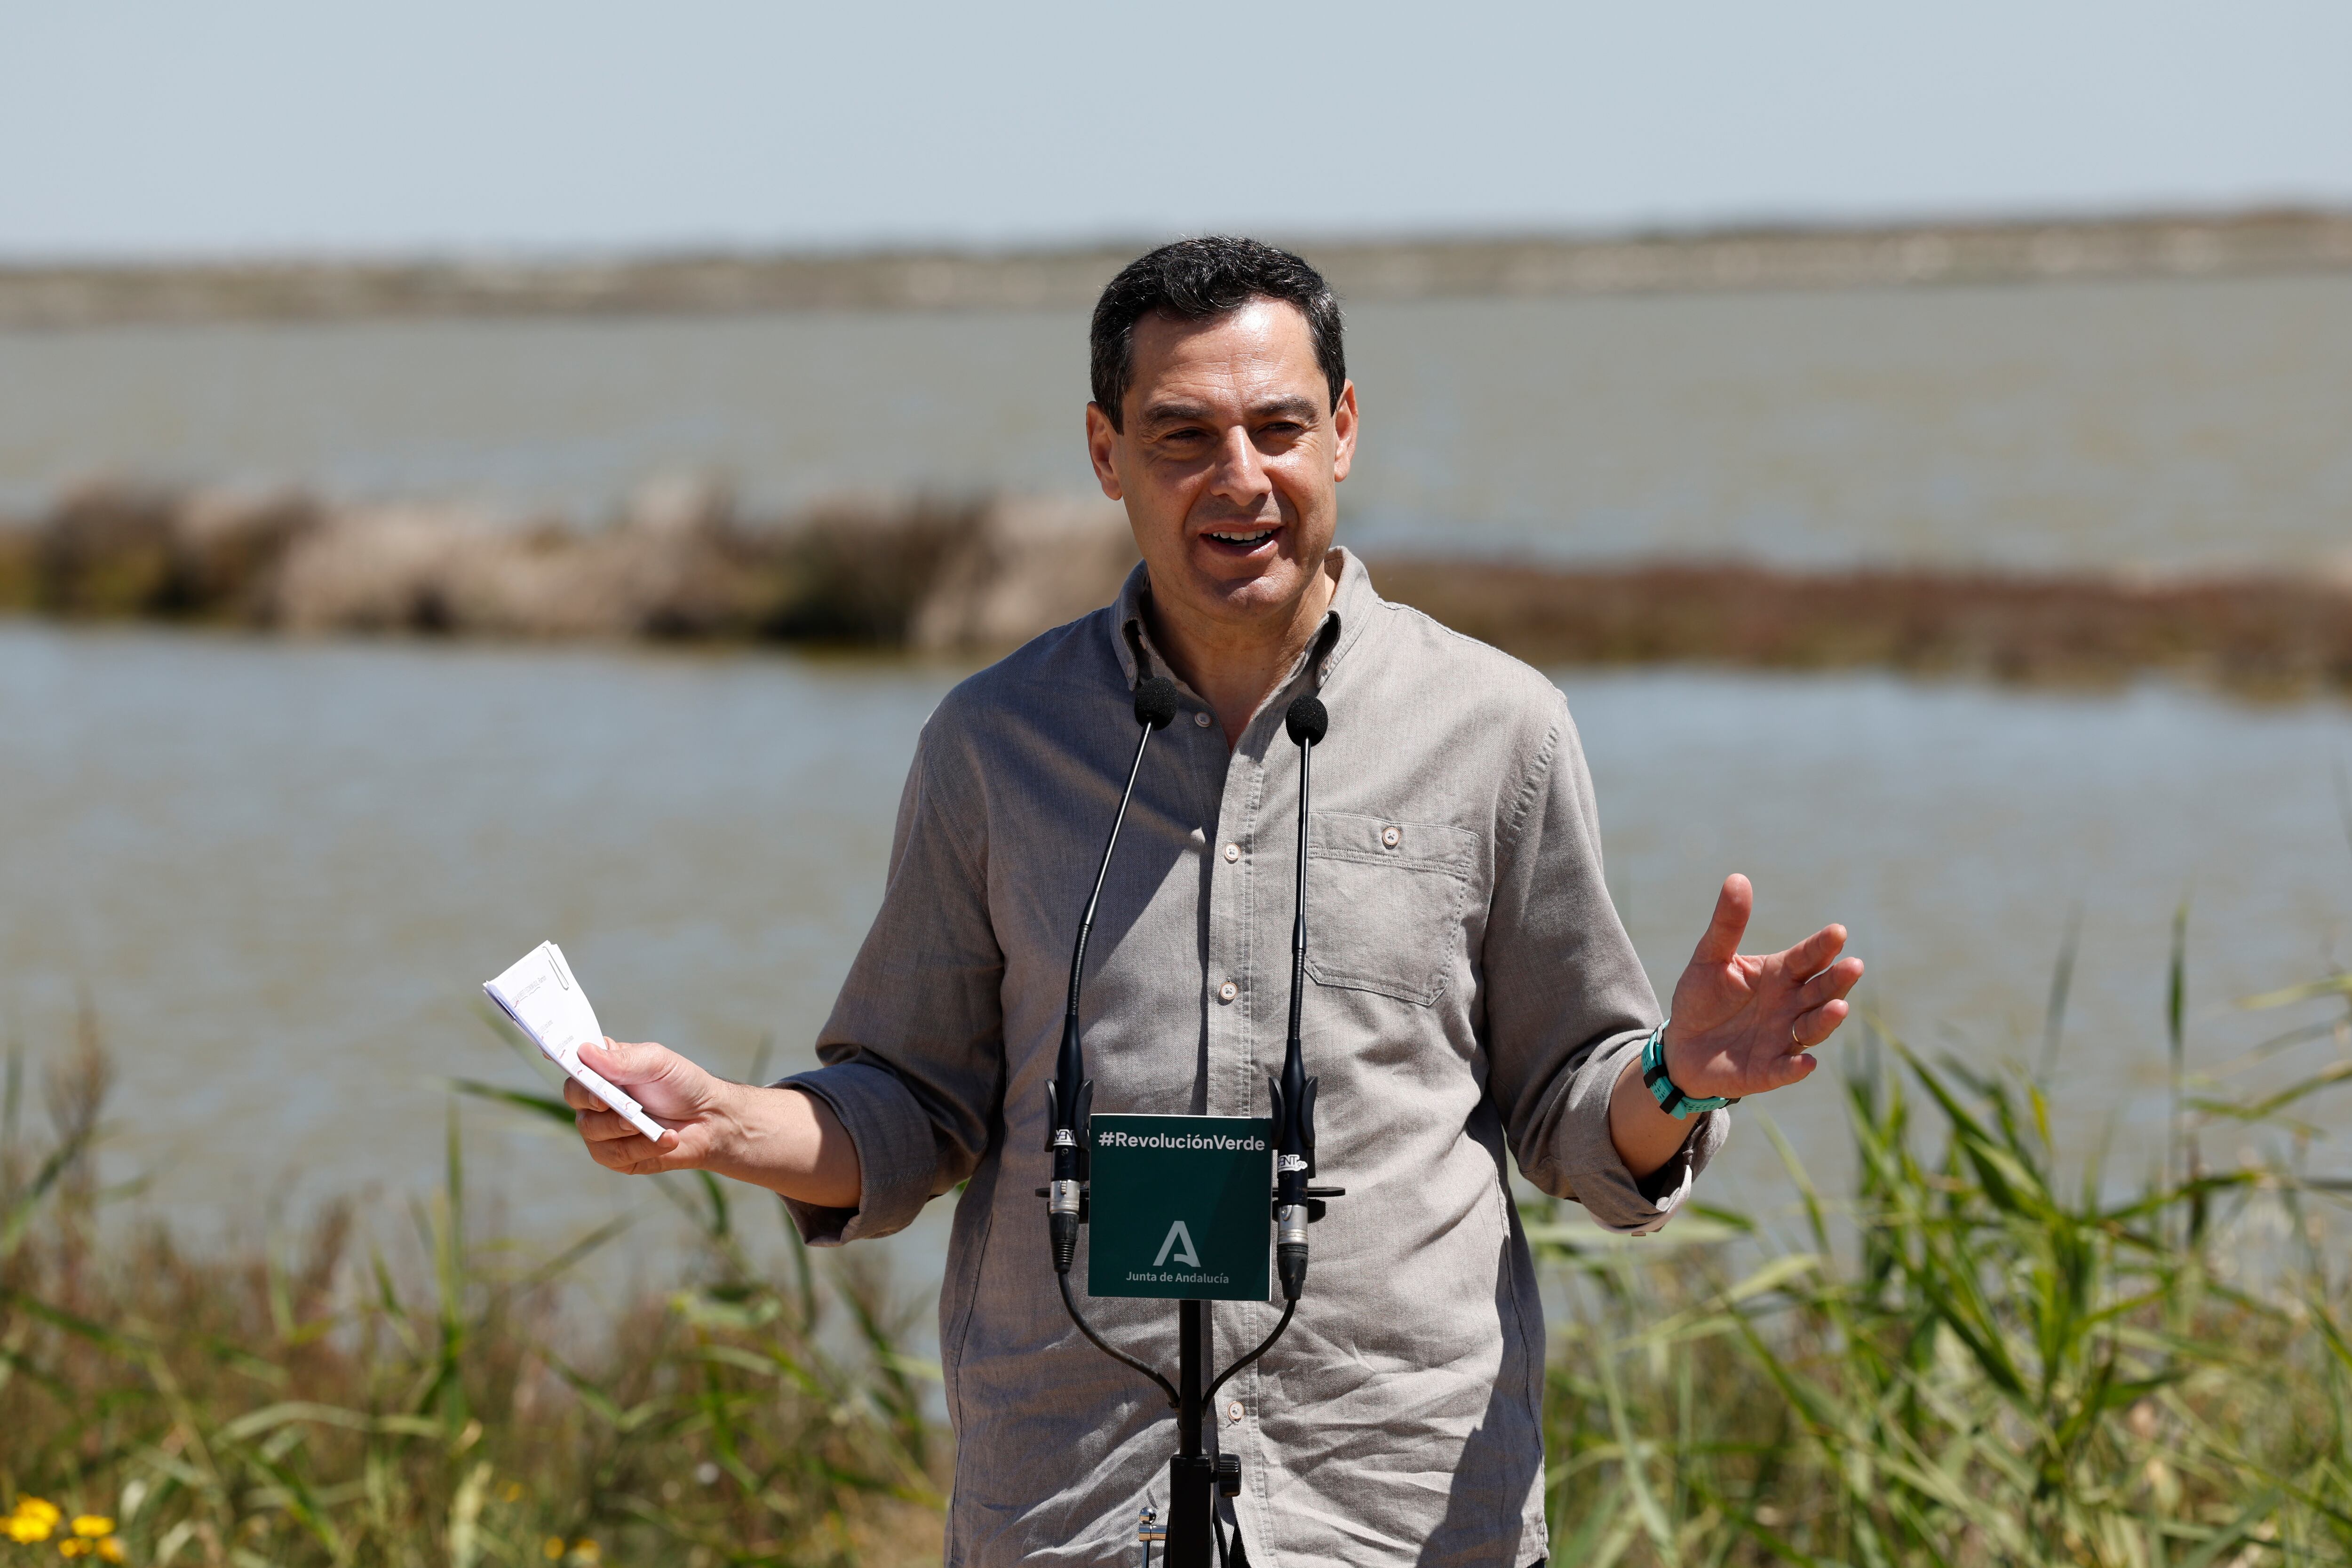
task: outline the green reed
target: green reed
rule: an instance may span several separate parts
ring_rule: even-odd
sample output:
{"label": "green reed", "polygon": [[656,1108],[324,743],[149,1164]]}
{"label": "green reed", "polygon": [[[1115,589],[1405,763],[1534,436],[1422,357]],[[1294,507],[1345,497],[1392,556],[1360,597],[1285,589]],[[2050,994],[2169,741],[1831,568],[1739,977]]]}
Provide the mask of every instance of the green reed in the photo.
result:
{"label": "green reed", "polygon": [[[1802,1220],[1795,1247],[1747,1215],[1696,1209],[1659,1238],[1622,1243],[1559,1224],[1559,1205],[1528,1205],[1529,1236],[1570,1309],[1552,1345],[1546,1408],[1555,1561],[1566,1564],[2119,1565],[2180,1568],[2352,1562],[2352,1363],[2345,1279],[2322,1248],[2317,1208],[2345,1187],[2278,1165],[2208,1171],[2199,1135],[2220,1122],[2279,1124],[2304,1099],[2352,1075],[2352,976],[2256,999],[2266,1006],[2335,999],[2347,1010],[2278,1037],[2246,1059],[2274,1065],[2305,1045],[2333,1046],[2336,1058],[2274,1092],[2230,1100],[2188,1071],[2179,929],[2167,994],[2171,1112],[2163,1169],[2126,1192],[2093,1161],[2062,1163],[2045,1096],[2072,962],[2063,957],[2038,1072],[1931,1064],[1883,1036],[1853,1053],[1843,1089],[1856,1168],[1851,1199],[1831,1201],[1782,1143]],[[442,1191],[413,1215],[423,1267],[396,1269],[341,1205],[293,1241],[191,1258],[162,1229],[95,1225],[105,1059],[89,1040],[48,1076],[49,1135],[26,1131],[24,1064],[11,1057],[0,1117],[0,1505],[32,1497],[110,1521],[130,1564],[692,1565],[936,1561],[948,1438],[927,1417],[929,1369],[906,1353],[911,1321],[874,1274],[819,1264],[792,1240],[780,1270],[754,1263],[722,1183],[680,1176],[658,1184],[690,1222],[696,1247],[678,1282],[588,1321],[558,1306],[564,1277],[618,1232],[611,1226],[537,1263],[469,1233],[465,1165],[453,1110]],[[560,1101],[472,1083],[459,1089],[569,1123]],[[27,1565],[63,1542],[0,1543]]]}
{"label": "green reed", "polygon": [[[1553,1345],[1547,1417],[1557,1561],[1602,1568],[1621,1561],[1649,1563],[2108,1564],[2170,1568],[2352,1561],[2352,1369],[2345,1283],[2319,1248],[2312,1205],[2339,1187],[2283,1169],[2203,1170],[2195,1135],[2215,1119],[2260,1120],[2347,1075],[2339,1060],[2260,1100],[2190,1099],[2183,1062],[2179,931],[2168,1006],[2173,1110],[2166,1170],[2119,1196],[2096,1162],[2062,1177],[2042,1082],[2021,1072],[1929,1065],[1891,1038],[1859,1050],[1843,1083],[1857,1174],[1852,1203],[1835,1214],[1775,1133],[1804,1209],[1803,1246],[1772,1249],[1750,1219],[1710,1211],[1698,1218],[1734,1247],[1604,1245],[1550,1223],[1531,1229],[1579,1309]],[[2340,1018],[2289,1034],[2259,1053],[2346,1034]],[[2340,979],[2263,1002],[2352,992]]]}
{"label": "green reed", "polygon": [[[96,1226],[95,1148],[107,1081],[104,1057],[88,1044],[49,1082],[54,1136],[38,1141],[23,1131],[24,1070],[12,1056],[0,1136],[0,1506],[28,1497],[113,1521],[128,1563],[450,1565],[802,1564],[936,1560],[941,1471],[919,1394],[927,1370],[903,1352],[907,1325],[877,1273],[819,1267],[798,1250],[782,1284],[751,1265],[719,1183],[665,1178],[665,1189],[693,1220],[697,1251],[673,1291],[642,1295],[588,1330],[558,1309],[562,1278],[619,1231],[609,1226],[536,1264],[468,1233],[465,1163],[453,1105],[442,1191],[412,1215],[427,1268],[402,1270],[362,1240],[351,1205],[330,1206],[300,1238],[220,1257],[190,1258],[162,1227]],[[0,1563],[34,1562],[66,1541],[0,1542]],[[501,1097],[570,1121],[558,1101],[500,1090]]]}

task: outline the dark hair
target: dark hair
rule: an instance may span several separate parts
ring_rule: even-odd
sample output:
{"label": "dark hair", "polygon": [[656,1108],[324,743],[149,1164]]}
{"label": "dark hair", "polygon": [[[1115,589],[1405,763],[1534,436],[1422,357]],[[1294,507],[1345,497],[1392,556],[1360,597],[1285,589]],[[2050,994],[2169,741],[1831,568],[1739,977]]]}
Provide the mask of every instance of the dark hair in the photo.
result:
{"label": "dark hair", "polygon": [[1090,330],[1091,394],[1115,430],[1123,428],[1123,398],[1132,384],[1134,324],[1157,310],[1187,321],[1202,321],[1226,315],[1258,299],[1284,300],[1297,307],[1307,321],[1318,365],[1327,378],[1330,403],[1335,408],[1346,382],[1341,314],[1338,300],[1321,274],[1299,256],[1250,238],[1213,236],[1166,244],[1129,263],[1106,286],[1094,310]]}

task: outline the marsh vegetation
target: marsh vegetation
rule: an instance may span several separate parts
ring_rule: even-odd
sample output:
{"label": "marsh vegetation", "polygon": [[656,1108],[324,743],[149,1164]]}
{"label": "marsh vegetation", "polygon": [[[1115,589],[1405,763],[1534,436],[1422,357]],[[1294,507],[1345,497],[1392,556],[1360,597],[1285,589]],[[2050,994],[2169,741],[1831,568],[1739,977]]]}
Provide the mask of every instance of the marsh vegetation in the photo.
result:
{"label": "marsh vegetation", "polygon": [[[2168,986],[2170,1124],[2137,1180],[2053,1140],[2044,1059],[1990,1070],[1927,1060],[1882,1035],[1851,1052],[1843,1088],[1857,1175],[1844,1201],[1821,1192],[1785,1146],[1797,1221],[1706,1208],[1654,1242],[1615,1242],[1533,1204],[1529,1234],[1570,1309],[1556,1325],[1547,1405],[1556,1560],[1581,1564],[2104,1564],[2173,1568],[2352,1562],[2352,1290],[2326,1221],[2350,1184],[2313,1173],[2298,1107],[2352,1075],[2352,978],[2339,974],[2258,1002],[2306,1012],[2240,1065],[2279,1068],[2258,1093],[2189,1070],[2179,951]],[[440,1192],[412,1214],[419,1270],[403,1270],[349,1205],[321,1210],[305,1233],[226,1255],[190,1256],[163,1230],[100,1213],[105,1057],[89,1038],[45,1070],[47,1129],[32,1130],[25,1061],[10,1058],[0,1167],[0,1496],[108,1522],[132,1564],[803,1564],[934,1561],[950,1437],[928,1415],[927,1367],[906,1352],[915,1317],[878,1276],[793,1249],[780,1278],[753,1261],[726,1187],[681,1178],[668,1188],[695,1240],[680,1276],[598,1319],[563,1309],[562,1280],[608,1234],[539,1258],[473,1233],[455,1110]],[[2274,1129],[2279,1157],[2221,1169],[2201,1151],[2216,1127]],[[538,1092],[472,1087],[527,1115],[564,1115]],[[29,1563],[53,1542],[0,1546]]]}

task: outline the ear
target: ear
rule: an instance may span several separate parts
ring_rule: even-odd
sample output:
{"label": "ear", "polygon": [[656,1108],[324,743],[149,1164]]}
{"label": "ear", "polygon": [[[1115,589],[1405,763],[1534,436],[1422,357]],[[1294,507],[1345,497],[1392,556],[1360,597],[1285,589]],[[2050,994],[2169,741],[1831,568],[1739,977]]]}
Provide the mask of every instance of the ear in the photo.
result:
{"label": "ear", "polygon": [[1111,500],[1123,500],[1123,491],[1114,458],[1120,434],[1112,428],[1109,419],[1098,405],[1090,402],[1086,405],[1085,417],[1088,456],[1103,494]]}
{"label": "ear", "polygon": [[1332,426],[1335,439],[1333,467],[1335,482],[1345,481],[1351,467],[1358,429],[1358,408],[1356,388],[1351,379],[1343,384],[1339,400],[1333,412]]}

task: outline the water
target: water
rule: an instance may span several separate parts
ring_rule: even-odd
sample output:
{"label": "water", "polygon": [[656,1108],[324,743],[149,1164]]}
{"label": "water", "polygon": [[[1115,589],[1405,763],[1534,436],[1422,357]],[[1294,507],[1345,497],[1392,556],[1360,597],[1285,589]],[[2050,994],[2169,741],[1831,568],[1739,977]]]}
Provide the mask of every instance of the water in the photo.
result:
{"label": "water", "polygon": [[[730,1073],[800,1066],[877,898],[893,804],[916,730],[961,667],[773,654],[307,642],[0,624],[0,1023],[37,1051],[64,1041],[87,994],[122,1067],[115,1168],[159,1173],[152,1201],[186,1225],[250,1226],[333,1192],[412,1193],[436,1178],[448,1078],[532,1081],[479,1020],[474,984],[545,935],[562,941],[617,1034],[663,1039]],[[1944,289],[1364,305],[1350,327],[1367,425],[1343,527],[1359,545],[1594,557],[1664,553],[2045,565],[2329,561],[2352,533],[2352,277]],[[2352,757],[2352,710],[2334,700],[2250,707],[2160,683],[2105,695],[2031,694],[1877,678],[1650,673],[1566,676],[1599,783],[1613,885],[1653,974],[1670,984],[1727,869],[1757,878],[1761,942],[1843,919],[1873,967],[1860,999],[1917,1044],[1981,1062],[2037,1052],[2052,964],[2078,904],[2084,931],[2059,1117],[2085,1140],[2108,1123],[2143,1148],[2163,1105],[2161,1000],[2171,911],[2191,899],[2192,1059],[2221,1065],[2281,1025],[2228,1002],[2326,971],[2345,956],[2352,865],[2334,778]],[[466,493],[595,516],[644,476],[678,466],[725,468],[760,506],[887,486],[1082,490],[1083,318],[1073,312],[185,326],[0,334],[0,509],[29,510],[75,475],[107,467],[180,479],[308,482],[343,495]],[[478,1175],[527,1235],[555,1238],[649,1202],[644,1186],[592,1170],[560,1132],[483,1106],[466,1112]],[[1834,1098],[1822,1080],[1761,1106],[1833,1171]],[[1770,1205],[1790,1192],[1751,1126],[1717,1190]],[[2314,1164],[2352,1173],[2352,1158],[2322,1141]]]}
{"label": "water", "polygon": [[[476,984],[545,935],[562,941],[616,1035],[666,1040],[726,1074],[800,1067],[878,896],[892,809],[915,732],[960,667],[798,657],[273,640],[0,625],[0,1011],[13,1037],[40,1049],[68,1038],[80,995],[94,1002],[122,1072],[114,1169],[158,1173],[153,1202],[191,1226],[243,1226],[332,1193],[420,1191],[436,1179],[448,1078],[534,1082],[479,1019]],[[2084,921],[2061,1119],[2085,1135],[2114,1116],[2127,1138],[2152,1130],[2162,1105],[2161,997],[2171,910],[2191,894],[2192,1059],[2219,1065],[2280,1024],[2230,1009],[2229,999],[2317,974],[2345,953],[2352,868],[2332,779],[2352,752],[2352,709],[2330,701],[2252,708],[2158,684],[2109,698],[2034,695],[1860,676],[1764,677],[1671,672],[1567,677],[1600,790],[1612,882],[1656,983],[1671,985],[1725,870],[1748,871],[1761,892],[1757,942],[1780,944],[1839,918],[1872,966],[1858,999],[1920,1045],[1983,1063],[2035,1053],[2051,967],[2074,903]],[[593,1169],[562,1132],[485,1105],[466,1112],[480,1190],[499,1193],[515,1229],[551,1242],[632,1207],[660,1212],[644,1185]],[[1762,1103],[1830,1173],[1838,1168],[1835,1097],[1824,1078]],[[1752,1125],[1736,1141],[1715,1195],[1770,1208],[1791,1193]],[[2315,1166],[2352,1173],[2352,1153],[2321,1142]],[[939,1215],[908,1245],[934,1259]]]}
{"label": "water", "polygon": [[[2056,566],[2341,561],[2352,512],[2352,276],[1866,291],[1367,303],[1351,311],[1350,351],[1366,415],[1363,455],[1344,493],[1349,536],[1360,545],[1590,557],[1735,553],[1807,563],[1901,560]],[[175,478],[308,482],[344,495],[461,492],[593,517],[646,475],[679,466],[725,470],[761,506],[876,487],[1092,491],[1079,433],[1086,393],[1083,313],[1045,311],[199,326],[0,332],[0,510],[29,510],[74,476],[110,468]]]}

